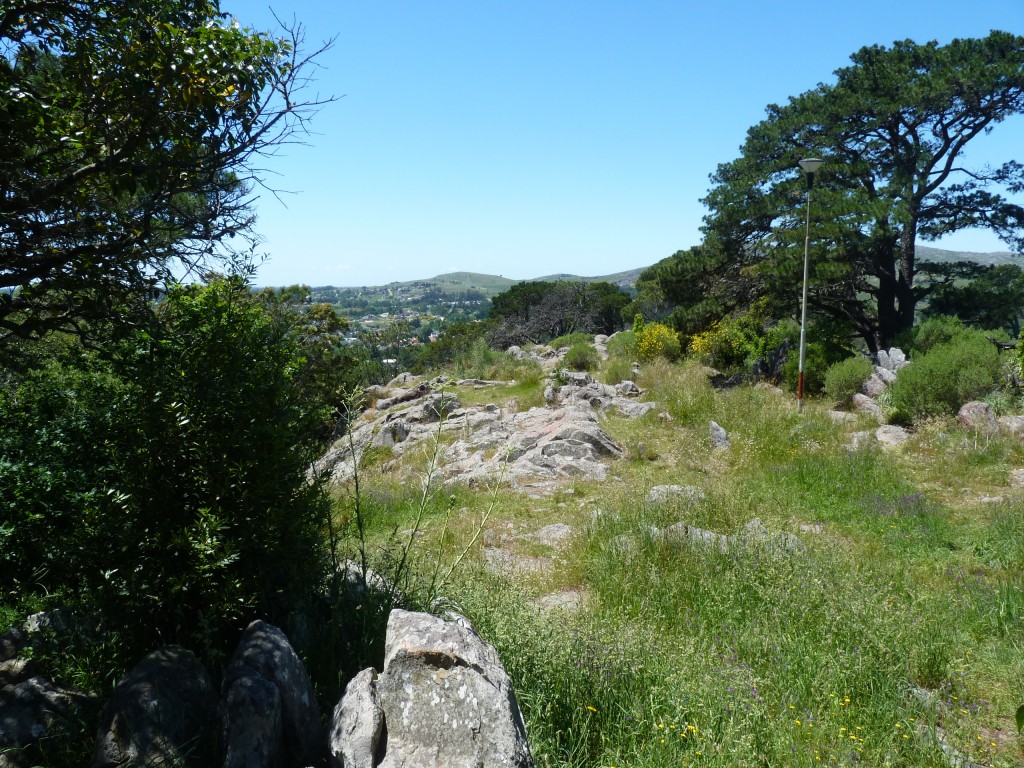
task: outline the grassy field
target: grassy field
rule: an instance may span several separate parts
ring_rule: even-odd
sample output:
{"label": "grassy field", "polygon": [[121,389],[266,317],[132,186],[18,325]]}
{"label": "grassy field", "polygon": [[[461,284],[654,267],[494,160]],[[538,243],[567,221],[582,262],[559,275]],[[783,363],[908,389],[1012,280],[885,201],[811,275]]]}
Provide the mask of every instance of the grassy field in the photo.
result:
{"label": "grassy field", "polygon": [[[645,365],[638,382],[663,410],[634,421],[610,415],[603,424],[626,451],[604,483],[578,483],[537,498],[505,489],[440,489],[420,505],[419,483],[429,472],[429,456],[412,462],[405,476],[365,469],[363,506],[371,561],[392,569],[412,529],[418,530],[408,556],[409,590],[454,600],[498,651],[513,678],[539,766],[841,766],[1022,765],[1024,754],[1013,716],[1024,694],[1024,491],[1009,486],[1009,471],[1024,466],[1024,447],[1018,438],[968,434],[950,420],[918,424],[910,441],[894,449],[849,447],[851,432],[870,428],[868,421],[836,426],[828,416],[829,403],[815,401],[799,416],[792,397],[769,389],[712,390],[698,365]],[[798,537],[807,550],[792,552],[750,542],[721,549],[668,542],[651,531],[681,521],[722,534],[736,534],[753,519]],[[650,487],[670,483],[695,486],[703,497],[657,504],[645,501]],[[503,549],[531,567],[498,576],[486,566],[485,549]],[[712,418],[728,430],[733,448],[714,453],[707,432]],[[572,534],[555,546],[533,535],[553,522],[571,525]],[[572,595],[579,607],[539,609],[544,595]],[[498,388],[490,394],[497,403],[513,395]],[[448,567],[469,549],[449,578]]]}

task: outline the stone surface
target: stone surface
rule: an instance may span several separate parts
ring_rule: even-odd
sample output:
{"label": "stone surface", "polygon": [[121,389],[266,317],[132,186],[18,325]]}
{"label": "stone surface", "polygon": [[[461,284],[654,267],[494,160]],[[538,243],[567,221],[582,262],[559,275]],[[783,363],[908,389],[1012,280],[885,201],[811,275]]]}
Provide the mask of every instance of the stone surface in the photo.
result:
{"label": "stone surface", "polygon": [[753,518],[737,534],[729,536],[679,522],[662,529],[651,527],[650,532],[652,539],[664,541],[671,544],[681,544],[726,552],[737,549],[745,550],[754,549],[782,554],[806,554],[806,546],[795,535],[782,531],[773,531],[765,527],[759,518]]}
{"label": "stone surface", "polygon": [[883,414],[880,406],[869,397],[861,393],[855,393],[852,398],[852,403],[855,410],[859,413],[873,417],[879,421],[883,420]]}
{"label": "stone surface", "polygon": [[709,432],[711,441],[712,449],[718,451],[727,450],[731,448],[731,444],[726,430],[714,421],[709,422]]}
{"label": "stone surface", "polygon": [[374,768],[382,757],[379,753],[383,745],[384,729],[384,712],[380,704],[377,692],[377,672],[369,667],[357,674],[348,684],[342,698],[334,709],[331,723],[329,749],[329,765],[333,768]]}
{"label": "stone surface", "polygon": [[376,686],[387,729],[386,751],[380,765],[384,768],[470,768],[525,767],[533,765],[524,725],[510,681],[493,647],[466,627],[425,614],[394,610],[389,618],[383,671]]}
{"label": "stone surface", "polygon": [[211,680],[202,665],[190,651],[177,646],[165,646],[154,651],[139,662],[117,686],[103,710],[92,763],[93,768],[113,768],[125,765],[203,765],[209,758],[209,739],[212,734],[216,710],[216,696]]}
{"label": "stone surface", "polygon": [[882,366],[875,366],[874,371],[874,375],[886,385],[892,384],[896,380],[897,375],[894,371]]}
{"label": "stone surface", "polygon": [[879,377],[877,373],[872,373],[864,383],[861,388],[861,392],[871,398],[876,398],[884,392],[887,386],[885,382]]}
{"label": "stone surface", "polygon": [[560,546],[563,542],[571,536],[574,532],[572,526],[564,523],[556,523],[545,526],[535,533],[530,534],[528,538],[541,544],[554,547]]}
{"label": "stone surface", "polygon": [[284,728],[281,696],[277,686],[254,669],[244,665],[236,665],[228,669],[223,685],[223,701],[222,748],[225,754],[223,768],[276,768],[282,764],[282,752],[284,744]]}
{"label": "stone surface", "polygon": [[1009,476],[1009,484],[1013,487],[1024,487],[1024,469],[1017,468],[1010,471]]}
{"label": "stone surface", "polygon": [[705,495],[699,489],[694,486],[684,486],[673,484],[668,485],[661,485],[652,487],[648,493],[646,499],[649,505],[663,504],[674,500],[681,499],[691,502],[704,499]]}
{"label": "stone surface", "polygon": [[[301,661],[280,629],[264,621],[257,620],[248,625],[240,640],[225,677],[238,680],[250,678],[245,668],[255,671],[259,677],[274,685],[280,697],[283,742],[281,754],[289,758],[288,763],[301,766],[313,765],[321,761],[323,750],[323,734],[320,725],[320,713],[309,677]],[[253,682],[252,687],[264,687]]]}
{"label": "stone surface", "polygon": [[999,417],[997,421],[1001,428],[1014,435],[1018,435],[1024,433],[1024,415],[1008,415]]}
{"label": "stone surface", "polygon": [[894,447],[899,445],[906,441],[909,437],[907,430],[902,427],[895,425],[884,425],[879,427],[875,432],[875,437],[879,443],[886,447]]}
{"label": "stone surface", "polygon": [[961,426],[967,429],[987,434],[995,434],[1000,429],[994,413],[989,405],[980,401],[972,401],[962,405],[958,412],[957,419]]}
{"label": "stone surface", "polygon": [[877,356],[879,366],[892,372],[896,373],[903,367],[909,364],[905,354],[901,349],[893,347],[888,350],[880,350]]}

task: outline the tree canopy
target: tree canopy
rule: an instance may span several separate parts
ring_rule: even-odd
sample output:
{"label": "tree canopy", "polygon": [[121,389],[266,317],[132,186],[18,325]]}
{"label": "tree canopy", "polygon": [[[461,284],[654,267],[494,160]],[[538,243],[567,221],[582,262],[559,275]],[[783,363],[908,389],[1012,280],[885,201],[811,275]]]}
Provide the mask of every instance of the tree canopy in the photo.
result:
{"label": "tree canopy", "polygon": [[705,202],[709,209],[703,246],[676,254],[645,277],[658,283],[666,298],[682,307],[683,315],[700,303],[699,312],[724,314],[749,302],[752,296],[770,297],[784,314],[796,314],[802,273],[805,182],[797,161],[810,155],[826,159],[813,192],[810,309],[844,324],[876,351],[913,324],[917,304],[934,286],[922,278],[915,248],[919,239],[930,240],[968,227],[989,227],[1014,249],[1024,246],[1024,208],[1012,199],[1024,190],[1024,165],[1010,158],[999,167],[968,167],[964,148],[1007,118],[1024,111],[1024,38],[995,30],[983,39],[957,39],[946,45],[899,40],[890,47],[868,46],[854,53],[851,65],[836,71],[836,83],[822,84],[781,106],[769,105],[766,119],[749,130],[739,158],[718,167]]}
{"label": "tree canopy", "polygon": [[0,338],[39,336],[54,328],[74,329],[88,320],[112,315],[169,278],[255,247],[251,206],[253,185],[260,182],[259,158],[301,135],[312,112],[326,100],[303,97],[312,57],[300,53],[302,30],[297,26],[276,36],[245,28],[220,11],[217,0],[44,0],[0,2],[0,143],[0,186]]}

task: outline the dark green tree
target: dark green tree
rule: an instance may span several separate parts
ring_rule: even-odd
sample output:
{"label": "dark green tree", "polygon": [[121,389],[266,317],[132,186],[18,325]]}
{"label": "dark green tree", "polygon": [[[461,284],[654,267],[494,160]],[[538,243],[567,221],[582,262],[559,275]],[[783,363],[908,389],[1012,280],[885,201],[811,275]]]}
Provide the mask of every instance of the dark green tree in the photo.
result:
{"label": "dark green tree", "polygon": [[285,29],[279,37],[246,29],[220,11],[218,0],[45,0],[8,0],[0,5],[0,190],[0,342],[13,336],[36,337],[56,328],[81,330],[88,320],[122,316],[130,305],[141,306],[166,279],[253,249],[252,186],[260,182],[259,158],[302,132],[321,99],[303,99],[311,58],[300,53],[301,28]]}
{"label": "dark green tree", "polygon": [[708,294],[720,313],[745,303],[751,295],[768,296],[791,315],[797,312],[802,271],[805,183],[797,161],[816,155],[826,159],[815,186],[812,210],[811,310],[845,323],[874,350],[889,345],[897,334],[913,325],[916,307],[934,285],[922,281],[915,248],[919,239],[930,240],[969,227],[988,227],[1018,250],[1024,243],[1024,209],[1004,195],[1024,191],[1024,166],[1012,159],[995,168],[970,168],[965,162],[964,149],[1008,117],[1024,112],[1024,38],[996,30],[983,39],[957,39],[946,45],[899,40],[890,47],[868,46],[852,55],[852,65],[836,71],[836,83],[822,84],[781,106],[769,105],[766,119],[749,130],[739,158],[718,167],[705,203],[708,207],[703,248],[679,254],[663,268],[666,298],[691,308],[695,292]]}
{"label": "dark green tree", "polygon": [[1004,264],[996,266],[962,265],[961,274],[968,279],[944,282],[933,289],[922,314],[929,317],[940,315],[956,316],[969,325],[988,330],[1004,329],[1015,339],[1019,336],[1024,315],[1024,270],[1015,265]]}

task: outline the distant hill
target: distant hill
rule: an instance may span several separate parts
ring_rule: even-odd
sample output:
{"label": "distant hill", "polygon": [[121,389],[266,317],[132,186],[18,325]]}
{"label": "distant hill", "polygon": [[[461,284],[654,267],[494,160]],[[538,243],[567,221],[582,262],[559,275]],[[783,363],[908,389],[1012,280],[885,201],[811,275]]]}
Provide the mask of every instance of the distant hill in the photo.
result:
{"label": "distant hill", "polygon": [[[418,315],[440,317],[450,320],[482,318],[486,316],[492,298],[520,282],[551,281],[609,282],[629,291],[633,290],[639,276],[647,266],[602,276],[581,276],[564,273],[553,274],[521,281],[495,275],[469,272],[453,272],[417,280],[394,282],[379,286],[346,287],[322,286],[312,288],[312,300],[333,304],[342,314],[354,319],[409,317]],[[988,266],[1004,264],[1019,264],[1024,268],[1024,259],[1009,252],[973,253],[918,246],[917,252],[921,260],[935,262],[968,261]]]}
{"label": "distant hill", "polygon": [[1024,268],[1024,257],[1005,251],[984,253],[953,251],[918,245],[916,250],[918,257],[925,261],[942,262],[967,261],[988,266],[996,266],[1004,264],[1015,264]]}

